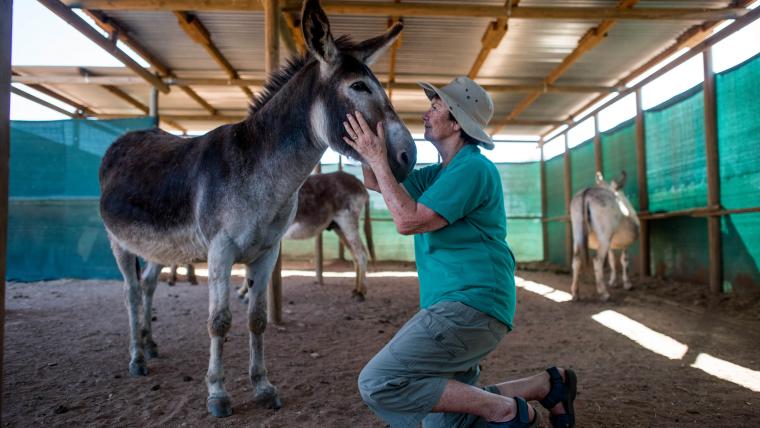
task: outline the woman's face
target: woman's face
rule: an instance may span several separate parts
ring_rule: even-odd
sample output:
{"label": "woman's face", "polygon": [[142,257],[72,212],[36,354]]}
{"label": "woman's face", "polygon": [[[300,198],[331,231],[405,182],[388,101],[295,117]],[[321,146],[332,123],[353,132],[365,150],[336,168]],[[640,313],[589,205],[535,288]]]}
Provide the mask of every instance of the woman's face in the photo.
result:
{"label": "woman's face", "polygon": [[458,123],[450,119],[448,107],[444,101],[437,97],[431,100],[431,107],[422,117],[425,129],[424,138],[429,141],[434,142],[441,141],[448,137],[452,134],[459,131]]}

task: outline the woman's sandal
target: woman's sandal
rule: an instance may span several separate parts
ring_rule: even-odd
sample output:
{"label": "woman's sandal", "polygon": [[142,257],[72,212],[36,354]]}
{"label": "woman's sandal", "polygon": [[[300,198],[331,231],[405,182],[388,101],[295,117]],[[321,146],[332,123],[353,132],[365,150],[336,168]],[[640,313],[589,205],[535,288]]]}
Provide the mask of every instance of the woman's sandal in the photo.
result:
{"label": "woman's sandal", "polygon": [[559,403],[562,403],[565,413],[560,415],[550,415],[550,421],[553,428],[571,428],[575,427],[574,401],[576,396],[577,388],[577,378],[573,370],[569,369],[565,369],[565,379],[564,383],[562,377],[557,367],[552,367],[546,370],[549,372],[551,388],[549,393],[540,402],[542,406],[549,410]]}
{"label": "woman's sandal", "polygon": [[488,428],[535,428],[541,426],[541,415],[538,411],[534,409],[534,417],[533,422],[529,420],[530,416],[529,415],[528,403],[522,397],[514,397],[517,407],[516,415],[512,420],[503,422],[488,422]]}

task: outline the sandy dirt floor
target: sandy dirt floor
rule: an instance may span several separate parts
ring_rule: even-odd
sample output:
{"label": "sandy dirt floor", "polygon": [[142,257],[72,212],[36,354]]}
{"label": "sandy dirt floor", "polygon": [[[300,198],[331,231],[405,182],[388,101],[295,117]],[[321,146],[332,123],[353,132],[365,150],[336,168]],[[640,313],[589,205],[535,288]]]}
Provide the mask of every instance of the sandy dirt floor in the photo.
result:
{"label": "sandy dirt floor", "polygon": [[[7,298],[2,422],[4,426],[131,426],[380,427],[385,425],[363,405],[355,385],[359,370],[417,310],[417,278],[370,278],[368,301],[356,304],[351,298],[352,278],[327,278],[325,286],[315,285],[313,277],[285,277],[283,289],[284,324],[267,328],[265,347],[270,380],[278,386],[285,406],[277,412],[256,406],[247,374],[248,338],[244,305],[232,297],[233,325],[224,350],[226,385],[232,397],[234,415],[220,421],[207,415],[204,377],[208,362],[207,291],[203,277],[200,286],[160,284],[156,292],[154,334],[161,356],[148,362],[149,376],[134,379],[127,375],[128,351],[127,319],[121,282],[68,280],[8,285]],[[701,352],[753,370],[760,370],[760,305],[757,296],[710,297],[701,286],[651,280],[630,291],[613,289],[610,303],[591,301],[593,285],[588,282],[581,288],[586,301],[558,303],[536,294],[519,289],[515,329],[483,363],[484,384],[533,374],[555,364],[573,367],[579,375],[579,394],[576,404],[578,427],[697,427],[760,426],[760,393],[718,378],[690,366]],[[672,360],[650,351],[591,319],[592,315],[612,309],[689,346],[683,359]],[[569,292],[570,276],[549,271],[519,271],[518,276]],[[374,270],[412,270],[409,264],[383,264]],[[325,266],[328,271],[352,271],[346,262]]]}

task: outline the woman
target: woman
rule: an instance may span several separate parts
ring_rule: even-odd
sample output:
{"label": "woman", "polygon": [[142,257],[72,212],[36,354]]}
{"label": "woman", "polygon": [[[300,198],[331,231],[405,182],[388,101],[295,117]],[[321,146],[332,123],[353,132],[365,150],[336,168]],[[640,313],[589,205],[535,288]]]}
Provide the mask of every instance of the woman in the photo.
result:
{"label": "woman", "polygon": [[506,221],[500,175],[495,165],[481,154],[478,145],[490,150],[495,146],[485,129],[493,114],[493,103],[488,93],[468,77],[457,77],[448,85],[440,89],[428,83],[420,83],[431,102],[431,107],[423,116],[426,139],[435,146],[441,157],[441,163],[416,170],[401,184],[395,181],[387,162],[382,124],[372,129],[359,112],[347,115],[345,141],[360,153],[367,162],[363,169],[366,187],[382,193],[399,233],[415,235],[415,252],[420,284],[420,310],[362,370],[358,382],[362,398],[375,413],[393,427],[416,427],[422,420],[423,426],[458,427],[482,426],[497,427],[528,427],[540,424],[540,415],[525,400],[539,400],[551,413],[553,427],[574,427],[575,374],[571,371],[553,368],[531,377],[478,388],[479,362],[496,347],[504,335],[511,329],[516,304],[514,278],[515,260],[506,242]]}

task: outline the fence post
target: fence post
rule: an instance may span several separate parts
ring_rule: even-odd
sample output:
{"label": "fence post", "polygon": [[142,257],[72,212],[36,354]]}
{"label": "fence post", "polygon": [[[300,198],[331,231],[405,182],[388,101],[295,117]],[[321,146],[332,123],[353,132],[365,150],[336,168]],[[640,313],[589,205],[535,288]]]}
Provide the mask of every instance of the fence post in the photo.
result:
{"label": "fence post", "polygon": [[572,261],[572,234],[571,223],[569,219],[569,212],[572,189],[572,182],[570,151],[568,147],[567,132],[565,132],[562,137],[564,142],[564,194],[565,213],[568,217],[565,221],[565,245],[566,265],[570,268]]}
{"label": "fence post", "polygon": [[[647,176],[645,142],[645,125],[641,89],[637,87],[636,92],[636,106],[637,112],[635,121],[636,127],[636,145],[637,167],[637,179],[639,187],[639,211],[643,213],[647,213],[649,209],[648,204],[648,187]],[[645,277],[650,276],[650,254],[648,220],[644,219],[640,219],[640,276]]]}
{"label": "fence post", "polygon": [[[705,134],[706,166],[708,182],[708,208],[720,207],[720,179],[719,164],[716,97],[715,76],[712,67],[712,47],[708,47],[703,53],[704,73],[704,84],[703,88],[704,100],[704,118]],[[707,218],[708,224],[709,272],[709,288],[712,293],[718,293],[722,292],[723,272],[723,264],[721,246],[721,217],[713,215]]]}

